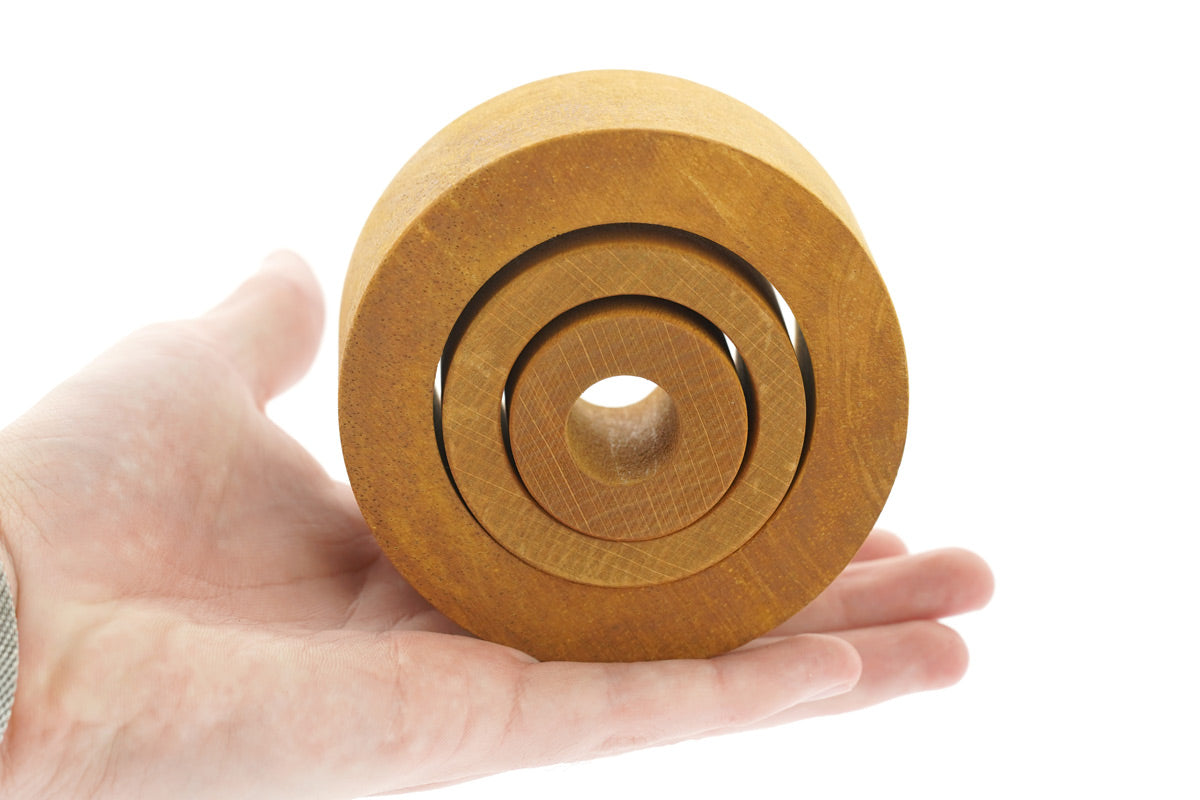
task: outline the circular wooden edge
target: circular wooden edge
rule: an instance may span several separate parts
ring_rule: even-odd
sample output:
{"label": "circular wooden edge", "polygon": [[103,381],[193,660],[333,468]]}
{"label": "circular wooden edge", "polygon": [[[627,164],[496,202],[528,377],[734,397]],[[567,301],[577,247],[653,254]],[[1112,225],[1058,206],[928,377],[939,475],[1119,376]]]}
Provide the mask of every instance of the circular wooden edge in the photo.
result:
{"label": "circular wooden edge", "polygon": [[[431,141],[397,177],[368,220],[347,276],[341,331],[340,415],[347,468],[364,516],[401,572],[442,611],[481,636],[517,647],[543,659],[629,660],[713,655],[763,633],[803,607],[843,568],[869,530],[891,486],[903,446],[907,399],[903,346],[891,302],[852,221],[820,167],[792,140],[745,107],[695,84],[640,74],[633,83],[650,88],[607,115],[605,126],[588,125],[594,114],[580,114],[577,128],[544,139],[534,123],[518,134],[491,126],[493,115],[511,115],[512,100],[477,110]],[[495,270],[534,245],[570,230],[631,221],[692,231],[738,254],[762,272],[788,300],[809,345],[816,396],[811,408],[811,443],[800,475],[776,517],[738,552],[697,576],[659,586],[617,590],[580,585],[533,570],[498,546],[474,523],[445,474],[432,432],[432,371],[455,319],[475,291]],[[478,149],[463,174],[435,170],[438,163],[455,163],[471,131],[494,130],[487,154]],[[726,111],[719,122],[674,124],[670,108],[717,104]],[[519,224],[501,212],[505,196],[529,200]],[[601,78],[559,78],[554,94],[568,95]],[[695,598],[720,598],[724,613],[696,612]],[[731,186],[739,189],[735,208],[699,200],[720,200]],[[657,118],[657,124],[629,126],[638,115]],[[546,615],[546,597],[568,613]],[[720,133],[754,129],[752,138]]]}

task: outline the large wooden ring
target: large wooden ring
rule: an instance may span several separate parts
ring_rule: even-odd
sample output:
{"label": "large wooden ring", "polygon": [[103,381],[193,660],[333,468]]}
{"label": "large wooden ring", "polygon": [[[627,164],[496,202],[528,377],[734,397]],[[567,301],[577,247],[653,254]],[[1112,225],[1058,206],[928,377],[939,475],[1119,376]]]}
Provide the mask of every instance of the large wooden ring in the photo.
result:
{"label": "large wooden ring", "polygon": [[[341,316],[340,418],[347,469],[364,518],[399,571],[440,610],[471,632],[547,659],[618,660],[707,656],[733,648],[771,629],[810,602],[845,566],[869,531],[891,489],[903,446],[907,407],[905,357],[894,310],[847,205],[817,163],[782,130],[740,102],[686,81],[643,73],[599,72],[565,76],[525,86],[478,107],[440,132],[397,175],[368,219],[348,271]],[[589,383],[612,374],[640,374],[661,387],[634,408],[605,412],[576,399]]]}

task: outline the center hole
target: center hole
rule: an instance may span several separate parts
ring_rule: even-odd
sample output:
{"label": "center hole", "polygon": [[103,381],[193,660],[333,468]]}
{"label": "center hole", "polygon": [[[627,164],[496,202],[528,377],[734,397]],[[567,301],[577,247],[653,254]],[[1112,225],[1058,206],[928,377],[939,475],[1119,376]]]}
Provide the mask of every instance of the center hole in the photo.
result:
{"label": "center hole", "polygon": [[653,381],[633,375],[616,375],[596,382],[590,386],[580,395],[581,399],[593,405],[608,408],[618,408],[632,405],[641,401],[658,387]]}
{"label": "center hole", "polygon": [[589,386],[573,404],[566,421],[566,438],[569,451],[581,470],[597,480],[612,485],[636,483],[654,474],[664,463],[676,444],[679,426],[678,413],[670,396],[653,382],[636,376],[620,375],[601,380]]}

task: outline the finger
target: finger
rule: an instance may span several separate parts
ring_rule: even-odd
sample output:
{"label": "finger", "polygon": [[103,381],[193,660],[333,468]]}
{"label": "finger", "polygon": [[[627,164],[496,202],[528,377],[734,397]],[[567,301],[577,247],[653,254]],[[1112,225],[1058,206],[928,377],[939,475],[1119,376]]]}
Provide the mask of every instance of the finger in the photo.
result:
{"label": "finger", "polygon": [[[614,664],[539,663],[512,649],[475,639],[431,633],[372,634],[338,631],[287,635],[261,628],[171,621],[153,628],[162,634],[146,644],[165,677],[128,689],[130,724],[122,733],[158,753],[157,769],[128,771],[117,754],[109,761],[117,776],[135,774],[141,796],[163,796],[182,785],[203,785],[214,797],[245,791],[245,774],[255,775],[259,797],[362,796],[383,791],[444,783],[521,767],[581,759],[763,722],[796,705],[848,689],[858,678],[862,667],[854,647],[835,636],[790,637],[709,660]],[[246,768],[213,775],[203,765],[231,757]],[[180,714],[160,714],[165,691],[188,725],[179,729]]]}
{"label": "finger", "polygon": [[858,562],[898,556],[907,554],[908,550],[903,541],[896,534],[880,529],[875,529],[870,534],[852,560]]}
{"label": "finger", "polygon": [[967,550],[946,549],[916,555],[880,559],[852,564],[820,595],[806,608],[771,633],[776,635],[836,631],[921,619],[934,619],[963,613],[983,607],[991,597],[994,585],[991,571],[983,560]]}
{"label": "finger", "polygon": [[225,300],[202,317],[200,322],[246,380],[260,406],[295,382],[309,367],[315,355],[324,320],[323,302],[319,285],[308,266],[294,253],[279,251],[267,257],[260,270]]}
{"label": "finger", "polygon": [[853,689],[841,695],[795,706],[747,727],[754,728],[769,727],[811,717],[843,713],[867,707],[907,694],[947,687],[959,681],[967,669],[968,656],[965,644],[956,632],[938,623],[930,621],[914,621],[838,634],[859,652],[863,665],[860,679]]}
{"label": "finger", "polygon": [[[445,783],[521,767],[579,760],[702,735],[717,729],[749,726],[802,702],[850,689],[861,668],[854,648],[836,637],[790,637],[705,661],[670,661],[627,664],[538,663],[508,648],[465,637],[412,633],[394,637],[361,637],[341,642],[337,656],[315,657],[319,668],[308,672],[313,686],[288,692],[291,713],[341,727],[324,733],[323,740],[344,742],[353,759],[338,762],[340,772],[370,777],[359,785],[339,787],[339,793],[356,796],[415,786]],[[275,741],[281,752],[293,751],[296,745]],[[271,686],[271,697],[279,695],[279,686]]]}
{"label": "finger", "polygon": [[848,691],[858,679],[861,667],[857,653],[842,640],[823,636],[784,637],[705,661],[674,661],[627,664],[543,664],[530,666],[530,687],[518,712],[527,737],[541,740],[550,746],[540,755],[545,763],[598,757],[699,736],[760,721],[798,704]]}

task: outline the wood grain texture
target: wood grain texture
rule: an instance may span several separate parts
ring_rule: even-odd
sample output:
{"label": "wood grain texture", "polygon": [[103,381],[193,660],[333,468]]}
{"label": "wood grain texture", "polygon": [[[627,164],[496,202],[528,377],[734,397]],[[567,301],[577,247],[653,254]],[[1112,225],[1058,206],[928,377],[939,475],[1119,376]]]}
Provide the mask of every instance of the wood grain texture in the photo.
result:
{"label": "wood grain texture", "polygon": [[[908,393],[903,347],[894,310],[847,205],[817,163],[781,129],[741,103],[693,83],[646,73],[601,72],[565,76],[522,87],[476,108],[433,138],[396,176],[367,221],[347,274],[340,329],[340,420],[348,473],[365,518],[394,565],[438,608],[472,632],[548,659],[622,660],[707,656],[733,648],[770,629],[803,607],[841,571],[869,531],[889,492],[903,448]],[[597,416],[573,400],[593,379],[619,373],[643,374],[663,389],[623,418]],[[798,355],[776,308],[776,289],[794,313],[805,344]],[[620,425],[643,432],[626,455],[596,453],[622,436]],[[738,350],[740,375],[722,345],[726,336]],[[434,392],[439,362],[445,382]]]}
{"label": "wood grain texture", "polygon": [[[742,464],[748,429],[748,411],[739,376],[719,330],[698,315],[680,306],[639,296],[604,299],[568,311],[538,333],[514,369],[508,419],[510,450],[519,476],[538,506],[561,522],[586,535],[609,540],[645,540],[675,533],[713,508],[729,488]],[[653,381],[659,387],[637,404],[616,408],[597,407],[580,396],[596,382],[617,375],[636,375]],[[508,468],[504,463],[491,465],[496,471]]]}

